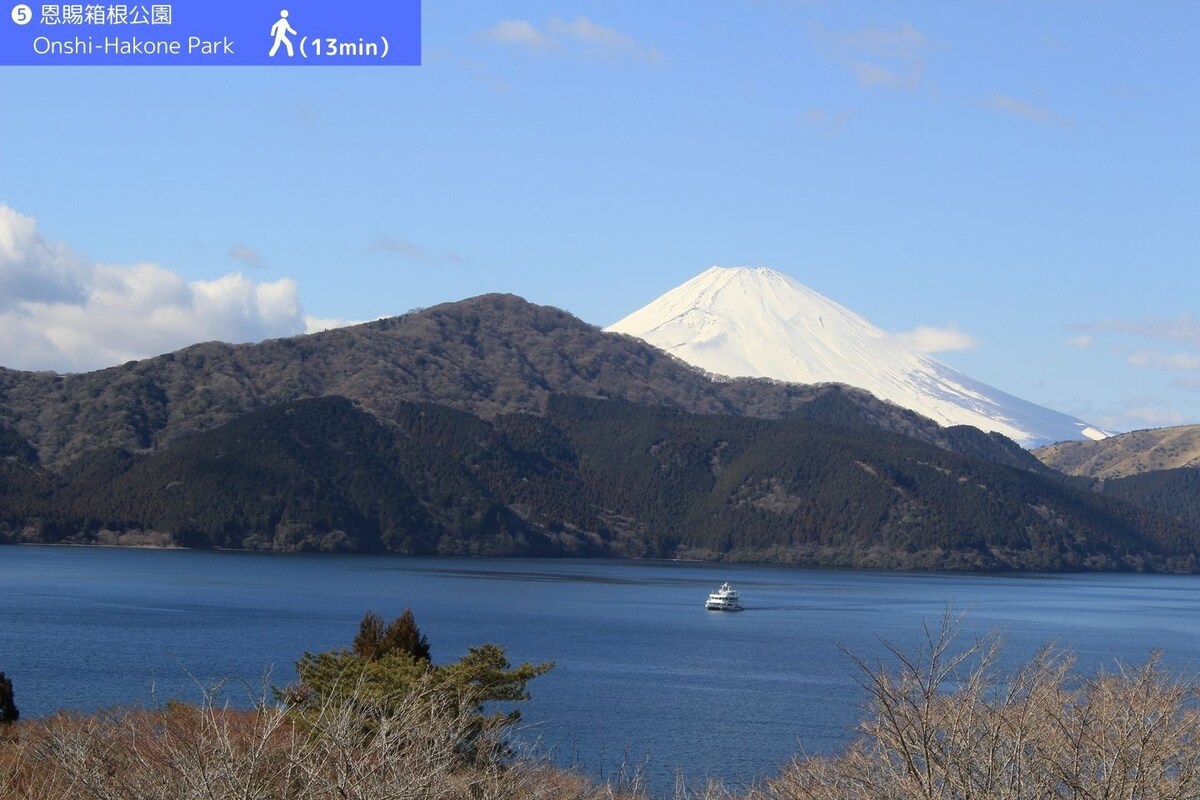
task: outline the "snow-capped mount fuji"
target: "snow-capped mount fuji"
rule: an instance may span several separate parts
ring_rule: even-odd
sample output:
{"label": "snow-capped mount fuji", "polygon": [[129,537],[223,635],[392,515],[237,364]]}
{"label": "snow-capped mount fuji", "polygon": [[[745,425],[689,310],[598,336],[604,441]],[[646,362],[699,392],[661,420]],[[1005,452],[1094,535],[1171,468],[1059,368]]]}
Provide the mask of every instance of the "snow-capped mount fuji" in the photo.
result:
{"label": "snow-capped mount fuji", "polygon": [[1021,399],[972,379],[923,353],[906,348],[899,339],[850,310],[774,270],[748,267],[731,268],[713,267],[605,329],[637,337],[709,372],[732,377],[765,377],[800,383],[836,382],[852,385],[930,418],[942,425],[971,425],[985,431],[996,431],[1028,447],[1066,440],[1105,438],[1108,434],[1076,418]]}

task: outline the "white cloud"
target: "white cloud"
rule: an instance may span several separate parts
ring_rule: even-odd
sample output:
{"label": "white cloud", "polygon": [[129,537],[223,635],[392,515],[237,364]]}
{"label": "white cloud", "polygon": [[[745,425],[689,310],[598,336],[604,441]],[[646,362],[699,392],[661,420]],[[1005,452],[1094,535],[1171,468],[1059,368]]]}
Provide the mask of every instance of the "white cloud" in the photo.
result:
{"label": "white cloud", "polygon": [[35,220],[23,215],[4,205],[0,205],[0,312],[5,311],[21,300],[51,301],[79,301],[85,297],[84,283],[88,269],[85,261],[64,246],[46,241],[37,231]]}
{"label": "white cloud", "polygon": [[554,18],[549,19],[543,29],[526,20],[504,20],[481,32],[480,37],[488,41],[522,47],[531,51],[618,56],[652,62],[661,61],[662,55],[657,49],[642,45],[632,36],[584,17],[580,16],[570,21]]}
{"label": "white cloud", "polygon": [[0,351],[3,366],[26,369],[88,370],[171,351],[198,341],[215,340],[243,342],[302,333],[307,329],[295,282],[287,278],[272,282],[256,282],[237,272],[209,281],[188,281],[173,271],[154,264],[108,265],[90,263],[64,245],[48,242],[37,232],[35,220],[0,205]]}
{"label": "white cloud", "polygon": [[902,349],[923,353],[934,353],[972,349],[978,346],[978,339],[958,329],[955,324],[942,328],[927,326],[919,326],[913,330],[891,334],[889,340],[893,345]]}
{"label": "white cloud", "polygon": [[551,39],[544,34],[533,24],[524,20],[503,20],[482,32],[480,36],[486,40],[503,44],[520,46],[531,49],[538,50],[545,49],[551,45]]}
{"label": "white cloud", "polygon": [[1070,346],[1078,348],[1089,348],[1094,342],[1094,337],[1087,335],[1079,335],[1077,336],[1071,337],[1066,341]]}

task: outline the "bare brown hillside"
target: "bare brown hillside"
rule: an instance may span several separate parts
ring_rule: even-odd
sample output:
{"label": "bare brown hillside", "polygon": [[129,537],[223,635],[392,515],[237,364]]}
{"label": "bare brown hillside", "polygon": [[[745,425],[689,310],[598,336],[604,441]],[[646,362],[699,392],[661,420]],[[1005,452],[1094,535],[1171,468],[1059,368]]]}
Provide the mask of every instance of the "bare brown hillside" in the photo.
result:
{"label": "bare brown hillside", "polygon": [[1033,450],[1034,454],[1046,465],[1070,475],[1097,478],[1119,478],[1148,472],[1188,467],[1200,467],[1200,424],[1167,428],[1141,430],[1123,434],[1099,441],[1084,441],[1064,442]]}

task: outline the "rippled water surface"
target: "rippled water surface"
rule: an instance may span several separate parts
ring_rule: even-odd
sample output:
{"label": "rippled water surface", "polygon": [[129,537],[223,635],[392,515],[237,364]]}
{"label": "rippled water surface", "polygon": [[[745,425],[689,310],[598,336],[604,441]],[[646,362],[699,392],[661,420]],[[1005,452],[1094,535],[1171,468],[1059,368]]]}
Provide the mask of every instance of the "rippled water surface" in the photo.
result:
{"label": "rippled water surface", "polygon": [[[469,645],[492,641],[505,646],[512,660],[554,660],[557,668],[532,683],[522,734],[593,774],[610,775],[622,764],[642,768],[657,785],[669,784],[677,768],[691,781],[710,774],[736,782],[766,776],[797,752],[832,752],[850,739],[862,699],[853,665],[841,648],[872,660],[884,655],[880,637],[907,645],[916,641],[924,621],[935,625],[948,604],[964,612],[967,636],[998,629],[1007,639],[1006,657],[1015,665],[1051,639],[1075,652],[1082,668],[1113,667],[1116,658],[1140,663],[1155,647],[1166,651],[1167,664],[1190,675],[1200,670],[1200,577],[1127,575],[1009,576],[905,574],[658,562],[405,559],[387,557],[281,556],[175,551],[0,546],[0,667],[13,681],[22,715],[197,695],[196,684],[230,678],[232,699],[245,698],[265,683],[284,684],[293,677],[292,664],[301,653],[348,645],[367,608],[391,618],[409,606],[432,643],[435,661],[457,659]],[[742,592],[746,611],[734,614],[703,611],[704,598],[726,579]]]}

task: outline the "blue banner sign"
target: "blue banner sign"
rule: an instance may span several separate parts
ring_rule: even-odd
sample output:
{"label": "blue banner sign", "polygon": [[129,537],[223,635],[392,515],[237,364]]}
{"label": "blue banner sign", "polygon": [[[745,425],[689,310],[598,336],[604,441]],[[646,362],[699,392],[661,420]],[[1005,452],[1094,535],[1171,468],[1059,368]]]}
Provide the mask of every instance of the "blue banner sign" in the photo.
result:
{"label": "blue banner sign", "polygon": [[421,60],[421,0],[168,0],[164,2],[45,3],[26,0],[0,0],[0,66],[101,66],[201,66],[386,66],[419,65]]}

